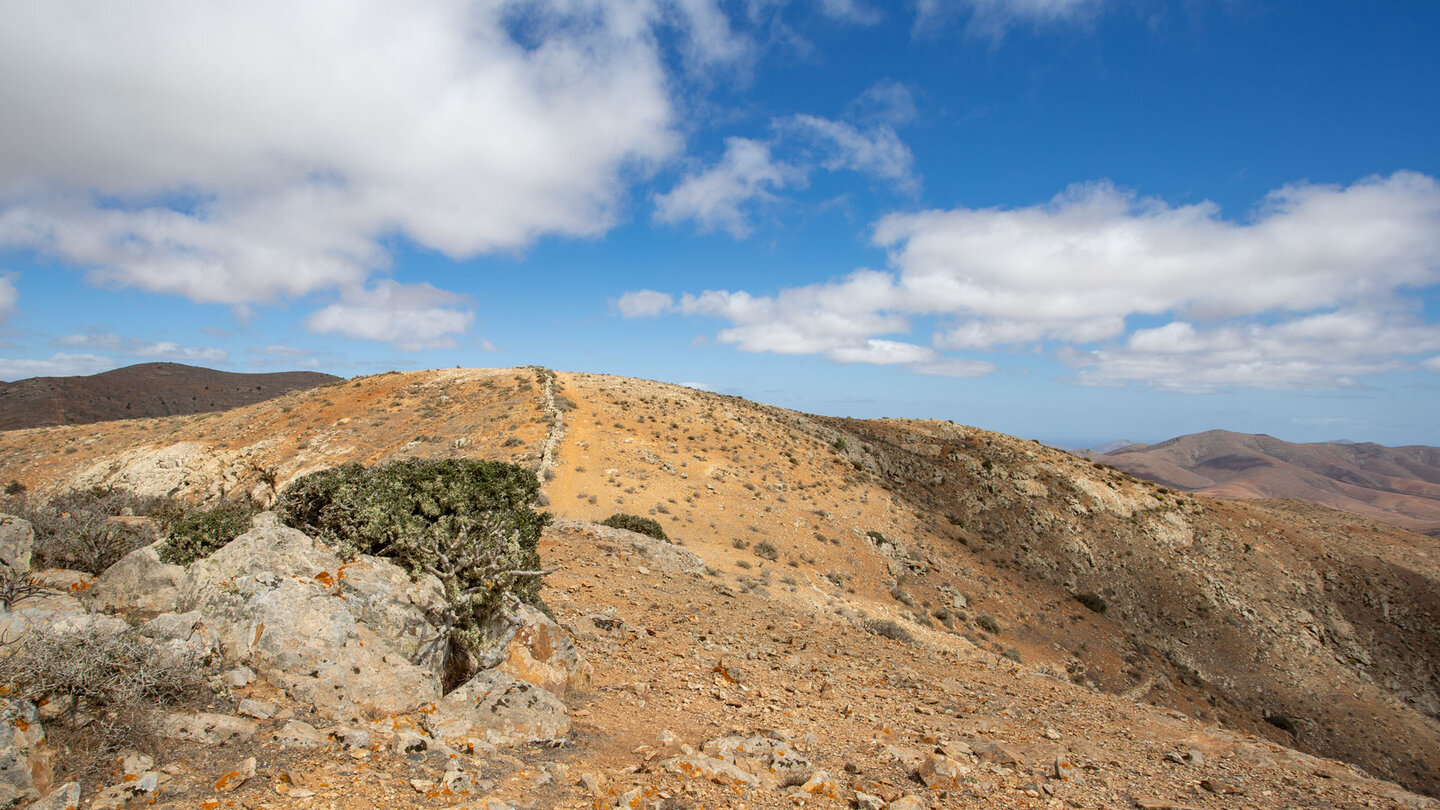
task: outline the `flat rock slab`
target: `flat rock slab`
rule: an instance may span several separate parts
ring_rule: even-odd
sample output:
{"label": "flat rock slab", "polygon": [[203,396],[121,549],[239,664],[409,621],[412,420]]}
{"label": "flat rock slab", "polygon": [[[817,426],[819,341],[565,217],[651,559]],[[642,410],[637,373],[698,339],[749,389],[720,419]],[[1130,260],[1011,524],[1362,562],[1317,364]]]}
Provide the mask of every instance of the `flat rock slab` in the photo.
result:
{"label": "flat rock slab", "polygon": [[223,745],[235,739],[246,740],[252,738],[258,729],[258,724],[254,721],[230,715],[203,713],[168,713],[161,724],[160,735],[167,738],[194,741],[209,745]]}

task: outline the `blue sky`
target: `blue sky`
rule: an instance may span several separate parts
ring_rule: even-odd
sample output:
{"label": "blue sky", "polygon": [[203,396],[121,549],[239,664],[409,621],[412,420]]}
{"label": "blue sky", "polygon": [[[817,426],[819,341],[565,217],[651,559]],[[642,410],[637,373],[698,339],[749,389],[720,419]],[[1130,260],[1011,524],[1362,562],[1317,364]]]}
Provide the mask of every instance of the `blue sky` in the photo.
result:
{"label": "blue sky", "polygon": [[532,364],[673,381],[827,415],[935,417],[1074,446],[1222,428],[1306,441],[1338,438],[1440,446],[1440,62],[1433,47],[1440,6],[1432,2],[1049,0],[694,0],[112,4],[47,0],[4,4],[0,20],[0,379],[84,373],[160,359],[246,372],[306,368],[348,376],[392,369]]}

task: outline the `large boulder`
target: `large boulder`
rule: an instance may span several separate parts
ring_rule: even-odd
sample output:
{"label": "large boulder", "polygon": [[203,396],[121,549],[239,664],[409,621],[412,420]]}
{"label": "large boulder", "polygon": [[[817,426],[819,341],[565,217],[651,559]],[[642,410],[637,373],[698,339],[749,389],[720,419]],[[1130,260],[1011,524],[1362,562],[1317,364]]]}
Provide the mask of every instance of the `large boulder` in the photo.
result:
{"label": "large boulder", "polygon": [[[180,587],[177,611],[199,611],[216,635],[225,658],[252,666],[325,715],[338,719],[410,711],[439,697],[439,673],[444,661],[423,653],[421,640],[441,635],[443,626],[428,624],[428,585],[406,586],[403,572],[387,562],[365,558],[345,566],[333,551],[300,532],[280,525],[272,514],[258,516],[253,529],[205,558],[191,564]],[[406,655],[407,650],[434,668],[416,666]],[[355,580],[347,596],[346,580]]]}
{"label": "large boulder", "polygon": [[414,711],[439,699],[441,692],[440,680],[436,675],[413,664],[397,653],[386,651],[383,643],[372,640],[369,644],[362,642],[348,644],[335,659],[326,661],[310,672],[270,671],[267,676],[294,699],[313,708],[322,715],[342,722],[357,722],[369,717],[403,714]]}
{"label": "large boulder", "polygon": [[561,697],[571,690],[584,690],[589,688],[593,669],[576,647],[568,633],[546,615],[527,605],[522,605],[515,612],[512,629],[505,644],[505,657],[496,668],[517,679],[533,684]]}
{"label": "large boulder", "polygon": [[28,521],[12,515],[0,514],[0,568],[9,569],[21,574],[29,572],[34,539],[33,528]]}
{"label": "large boulder", "polygon": [[98,577],[90,586],[81,592],[81,598],[91,610],[114,611],[139,611],[147,613],[166,613],[174,610],[186,572],[182,566],[163,563],[159,556],[160,542],[134,550],[123,557]]}
{"label": "large boulder", "polygon": [[473,738],[483,740],[493,745],[511,745],[558,738],[568,733],[570,726],[565,706],[554,694],[494,669],[482,672],[440,700],[433,711],[425,715],[425,722],[432,736],[442,740]]}
{"label": "large boulder", "polygon": [[200,611],[192,611],[184,614],[164,613],[155,617],[140,628],[140,635],[154,642],[162,664],[190,661],[209,662],[220,655],[218,635],[209,627]]}
{"label": "large boulder", "polygon": [[340,568],[336,578],[338,591],[356,622],[372,630],[388,644],[390,648],[421,668],[439,675],[444,671],[448,636],[445,631],[450,610],[439,578],[426,574],[414,579],[403,569],[390,561],[366,555],[360,555]]}

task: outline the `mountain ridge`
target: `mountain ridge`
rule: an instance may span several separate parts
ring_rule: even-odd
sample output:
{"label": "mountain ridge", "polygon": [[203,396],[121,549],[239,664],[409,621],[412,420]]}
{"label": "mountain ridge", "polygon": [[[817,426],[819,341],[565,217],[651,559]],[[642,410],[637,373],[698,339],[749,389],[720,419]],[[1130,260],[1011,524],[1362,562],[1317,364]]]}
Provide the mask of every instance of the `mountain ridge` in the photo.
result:
{"label": "mountain ridge", "polygon": [[1389,447],[1367,442],[1290,443],[1264,434],[1241,434],[1220,429],[1176,437],[1156,444],[1130,446],[1088,457],[1167,486],[1220,498],[1279,498],[1319,504],[1388,522],[1433,536],[1440,536],[1440,448],[1417,445]]}
{"label": "mountain ridge", "polygon": [[337,382],[342,378],[317,372],[301,371],[258,373],[234,373],[170,362],[141,363],[86,376],[28,378],[11,382],[0,382],[0,430],[189,414],[225,410],[272,398],[293,390],[303,390]]}
{"label": "mountain ridge", "polygon": [[[706,565],[696,582],[655,582],[608,551],[576,550],[563,532],[545,542],[546,566],[584,565],[585,576],[557,573],[559,614],[577,628],[602,604],[647,639],[643,660],[608,642],[592,642],[629,662],[691,659],[706,647],[667,646],[678,628],[705,627],[690,645],[724,639],[725,653],[764,671],[744,640],[757,623],[788,648],[877,627],[920,640],[866,649],[867,667],[845,676],[820,654],[806,683],[834,680],[853,710],[822,720],[845,756],[872,763],[864,744],[889,727],[874,699],[898,708],[896,684],[947,677],[925,656],[942,651],[956,678],[980,678],[973,661],[1155,707],[1262,742],[1342,759],[1416,790],[1440,793],[1440,563],[1428,538],[1365,518],[1295,502],[1219,500],[1177,492],[1030,441],[937,420],[828,418],[652,381],[531,368],[394,373],[360,378],[223,412],[0,433],[0,480],[20,480],[38,497],[97,484],[208,501],[244,492],[263,501],[300,474],[350,461],[370,464],[403,456],[487,458],[523,464],[540,472],[550,510],[565,520],[593,523],[618,512],[649,516]],[[614,758],[642,743],[645,703],[676,707],[665,722],[685,723],[682,707],[711,693],[691,675],[674,681],[661,668],[646,676],[644,690],[597,655],[597,680],[618,692],[597,701],[595,740],[618,734]],[[1132,793],[1152,790],[1151,767],[1120,752],[1121,731],[1096,714],[1086,761],[1129,763],[1105,777]],[[1027,737],[991,696],[956,715],[923,703],[907,709],[939,731],[915,730],[915,738],[969,734],[970,723],[1003,722],[1017,741]],[[718,724],[787,722],[722,683]],[[1255,807],[1306,804],[1283,783],[1247,770],[1256,780]],[[1062,711],[1026,701],[1037,722],[1067,729]],[[679,616],[664,608],[681,595],[698,606]],[[1130,802],[1117,792],[1097,800],[1109,807]],[[799,700],[806,692],[756,680]],[[1219,807],[1187,791],[1185,803]],[[933,673],[904,681],[906,669]],[[675,728],[687,740],[703,732]]]}

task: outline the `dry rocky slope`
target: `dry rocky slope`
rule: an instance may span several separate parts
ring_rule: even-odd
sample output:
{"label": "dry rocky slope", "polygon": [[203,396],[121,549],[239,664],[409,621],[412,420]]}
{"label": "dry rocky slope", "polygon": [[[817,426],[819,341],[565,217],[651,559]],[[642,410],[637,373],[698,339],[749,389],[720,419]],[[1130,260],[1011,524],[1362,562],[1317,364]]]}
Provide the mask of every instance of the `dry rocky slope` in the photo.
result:
{"label": "dry rocky slope", "polygon": [[318,372],[232,373],[174,363],[145,363],[87,376],[31,378],[8,383],[0,381],[0,430],[186,414],[225,410],[269,399],[294,390],[303,390],[336,381],[340,378]]}
{"label": "dry rocky slope", "polygon": [[[516,369],[419,372],[360,378],[219,414],[0,432],[0,480],[19,480],[39,494],[106,482],[150,493],[209,499],[243,490],[267,498],[263,470],[281,479],[350,460],[461,456],[518,461],[539,468],[556,522],[541,542],[544,564],[559,567],[542,594],[594,669],[589,686],[564,695],[571,710],[565,747],[393,754],[402,715],[368,716],[375,755],[339,754],[344,728],[328,747],[284,748],[279,720],[264,721],[246,750],[178,746],[168,795],[180,806],[445,806],[588,807],[848,806],[877,807],[1287,807],[1438,806],[1379,779],[1435,796],[1440,790],[1440,564],[1431,538],[1328,509],[1292,503],[1219,501],[1171,491],[1028,441],[943,422],[822,418],[661,383],[594,375]],[[279,671],[243,688],[305,717],[323,708]],[[655,517],[677,543],[672,546],[594,524],[616,511]],[[248,750],[261,762],[259,774],[232,794],[217,794],[211,784]],[[436,789],[455,767],[473,776],[469,793]]]}
{"label": "dry rocky slope", "polygon": [[1295,444],[1267,436],[1215,430],[1183,436],[1153,445],[1133,444],[1089,457],[1148,480],[1200,494],[1232,499],[1277,498],[1320,504],[1440,537],[1440,448],[1424,446],[1386,447],[1369,443],[1330,442]]}

